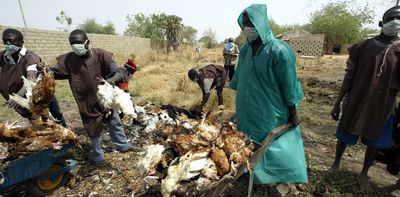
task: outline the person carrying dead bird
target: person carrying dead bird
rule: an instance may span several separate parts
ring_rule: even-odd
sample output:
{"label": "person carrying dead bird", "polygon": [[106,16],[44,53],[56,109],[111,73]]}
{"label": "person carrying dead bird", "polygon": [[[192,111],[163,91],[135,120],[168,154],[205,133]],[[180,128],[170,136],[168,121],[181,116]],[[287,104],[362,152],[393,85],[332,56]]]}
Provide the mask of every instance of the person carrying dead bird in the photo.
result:
{"label": "person carrying dead bird", "polygon": [[104,161],[104,152],[102,148],[102,133],[104,130],[103,120],[105,122],[109,130],[112,142],[116,145],[118,150],[121,152],[133,151],[133,147],[128,141],[120,118],[118,112],[114,111],[107,117],[103,114],[108,114],[100,104],[97,95],[98,87],[100,78],[104,78],[109,83],[115,85],[117,81],[121,80],[123,76],[119,71],[118,67],[113,58],[111,53],[102,49],[89,47],[90,41],[84,31],[77,29],[71,32],[69,36],[69,42],[73,51],[59,56],[56,65],[50,68],[54,73],[55,79],[68,79],[72,93],[77,103],[82,121],[85,129],[91,139],[92,149],[91,160],[95,166],[102,167],[106,165]]}
{"label": "person carrying dead bird", "polygon": [[253,4],[241,12],[238,18],[238,23],[248,41],[240,48],[239,61],[233,79],[230,84],[231,89],[236,90],[236,112],[237,128],[259,144],[262,144],[264,140],[271,130],[287,123],[291,128],[273,141],[270,147],[256,165],[254,171],[254,184],[271,186],[278,183],[277,187],[271,187],[276,193],[277,189],[283,196],[285,192],[278,189],[281,188],[288,188],[288,183],[308,183],[307,170],[307,165],[305,159],[304,147],[299,126],[299,121],[296,107],[303,97],[302,89],[296,74],[296,60],[294,52],[287,43],[275,38],[268,23],[267,6],[264,4]]}
{"label": "person carrying dead bird", "polygon": [[223,108],[223,96],[222,92],[225,85],[227,74],[226,70],[220,65],[210,64],[203,67],[198,70],[191,68],[188,72],[188,76],[191,81],[197,82],[202,92],[202,100],[199,106],[199,111],[203,110],[209,98],[211,90],[215,88],[217,92],[219,108]]}
{"label": "person carrying dead bird", "polygon": [[[32,113],[26,108],[20,106],[8,98],[14,93],[22,97],[25,97],[26,89],[23,85],[23,81],[22,76],[30,80],[36,80],[38,73],[39,64],[43,64],[40,57],[34,52],[25,48],[23,36],[21,32],[16,29],[8,28],[3,31],[2,38],[5,50],[0,52],[0,92],[6,101],[8,106],[13,108],[22,116],[31,120],[37,117],[32,117]],[[66,128],[66,123],[55,96],[53,96],[49,106],[49,110],[56,122],[61,124]]]}
{"label": "person carrying dead bird", "polygon": [[332,119],[339,121],[336,133],[337,140],[335,159],[328,172],[334,172],[338,170],[341,159],[348,144],[353,145],[357,143],[359,137],[361,137],[361,142],[367,146],[363,168],[360,175],[361,186],[368,192],[372,190],[368,178],[368,171],[376,157],[377,149],[387,149],[391,147],[392,137],[393,114],[395,106],[396,93],[400,90],[400,40],[398,36],[400,29],[400,6],[394,6],[384,13],[379,25],[382,29],[380,34],[372,38],[360,42],[349,48],[349,57],[347,61],[347,68],[338,97],[331,112]]}
{"label": "person carrying dead bird", "polygon": [[234,42],[233,38],[229,38],[226,44],[224,44],[223,52],[224,62],[224,67],[227,71],[229,78],[230,82],[232,79],[234,74],[236,62],[237,58],[239,54],[239,50],[238,47]]}

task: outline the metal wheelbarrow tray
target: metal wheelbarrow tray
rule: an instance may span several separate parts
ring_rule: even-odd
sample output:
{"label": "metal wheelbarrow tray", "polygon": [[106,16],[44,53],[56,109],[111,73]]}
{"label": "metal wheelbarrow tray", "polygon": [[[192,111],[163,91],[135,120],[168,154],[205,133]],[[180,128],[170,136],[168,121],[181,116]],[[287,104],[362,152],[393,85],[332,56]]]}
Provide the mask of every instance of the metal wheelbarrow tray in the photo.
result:
{"label": "metal wheelbarrow tray", "polygon": [[77,167],[77,162],[74,160],[67,160],[63,158],[67,151],[75,145],[73,143],[69,143],[62,146],[61,150],[56,150],[51,148],[39,151],[24,157],[11,161],[5,170],[0,171],[0,194],[7,188],[13,185],[30,180],[28,187],[31,193],[31,194],[40,196],[48,194],[63,185],[67,179],[70,172]]}

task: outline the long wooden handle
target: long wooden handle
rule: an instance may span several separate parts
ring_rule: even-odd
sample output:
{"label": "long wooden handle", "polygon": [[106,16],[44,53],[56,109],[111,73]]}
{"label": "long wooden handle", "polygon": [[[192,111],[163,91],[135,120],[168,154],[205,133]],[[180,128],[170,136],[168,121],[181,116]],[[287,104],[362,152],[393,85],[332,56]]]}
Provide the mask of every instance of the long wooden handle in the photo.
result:
{"label": "long wooden handle", "polygon": [[268,149],[269,147],[275,139],[287,131],[290,126],[289,124],[279,126],[271,131],[270,132],[264,140],[261,147],[256,151],[253,154],[249,159],[250,167],[248,186],[248,197],[251,197],[253,185],[254,177],[253,170],[258,161],[262,158]]}
{"label": "long wooden handle", "polygon": [[265,153],[274,140],[274,139],[278,137],[287,131],[290,126],[289,124],[285,124],[278,127],[269,132],[269,133],[265,139],[264,139],[262,144],[260,148],[252,154],[252,155],[249,160],[250,163],[253,167],[253,163],[255,165],[261,158]]}

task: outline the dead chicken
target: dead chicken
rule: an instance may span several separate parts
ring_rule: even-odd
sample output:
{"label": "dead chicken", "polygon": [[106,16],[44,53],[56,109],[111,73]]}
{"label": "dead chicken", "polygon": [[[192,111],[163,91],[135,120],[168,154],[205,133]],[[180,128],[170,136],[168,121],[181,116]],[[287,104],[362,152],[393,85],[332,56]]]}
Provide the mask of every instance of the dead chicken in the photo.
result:
{"label": "dead chicken", "polygon": [[211,156],[211,158],[214,162],[216,165],[218,172],[218,174],[222,176],[226,174],[230,171],[230,165],[227,157],[224,151],[221,149],[217,147],[212,151]]}
{"label": "dead chicken", "polygon": [[103,83],[99,85],[98,84],[98,89],[97,96],[99,99],[102,106],[107,110],[113,110],[117,112],[123,112],[125,115],[123,119],[124,124],[130,124],[134,118],[137,118],[137,115],[135,111],[135,108],[130,95],[122,90],[116,86],[113,86],[103,79],[101,79]]}

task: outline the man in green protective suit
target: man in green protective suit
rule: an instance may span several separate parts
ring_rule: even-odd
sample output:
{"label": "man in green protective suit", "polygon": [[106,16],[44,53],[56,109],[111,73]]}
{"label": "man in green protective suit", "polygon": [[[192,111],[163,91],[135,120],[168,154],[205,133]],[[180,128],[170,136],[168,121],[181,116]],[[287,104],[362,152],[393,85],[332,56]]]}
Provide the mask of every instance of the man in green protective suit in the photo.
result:
{"label": "man in green protective suit", "polygon": [[236,91],[237,127],[254,141],[261,144],[271,130],[283,124],[288,124],[292,126],[286,133],[276,139],[257,164],[254,171],[254,180],[255,184],[288,183],[308,183],[304,149],[297,118],[296,105],[302,100],[303,96],[302,89],[296,75],[296,59],[293,50],[284,42],[275,38],[272,33],[269,24],[266,5],[262,4],[253,4],[245,9],[239,16],[238,21],[240,27],[246,36],[247,42],[240,49],[238,66],[231,83],[230,87]]}

